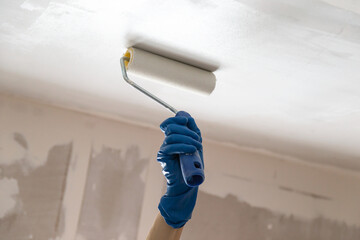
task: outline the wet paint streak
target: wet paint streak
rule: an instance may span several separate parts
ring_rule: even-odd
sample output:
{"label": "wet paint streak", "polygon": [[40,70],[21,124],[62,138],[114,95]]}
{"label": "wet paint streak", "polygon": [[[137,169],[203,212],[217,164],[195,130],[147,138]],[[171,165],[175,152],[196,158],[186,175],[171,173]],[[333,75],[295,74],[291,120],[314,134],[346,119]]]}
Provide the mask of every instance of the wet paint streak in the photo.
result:
{"label": "wet paint streak", "polygon": [[15,134],[14,132],[14,140],[25,149],[28,149],[28,145],[26,140],[22,134],[16,132]]}
{"label": "wet paint streak", "polygon": [[323,217],[317,217],[313,219],[304,219],[291,215],[287,215],[276,213],[264,208],[252,206],[248,203],[239,200],[236,196],[229,194],[224,198],[200,191],[199,192],[197,204],[190,221],[185,227],[182,235],[183,239],[192,240],[218,239],[235,240],[243,239],[250,240],[257,240],[261,239],[274,240],[284,239],[299,240],[351,240],[360,239],[360,225],[348,225],[343,222],[330,220]]}
{"label": "wet paint streak", "polygon": [[280,189],[284,191],[292,192],[306,196],[311,197],[315,199],[331,201],[332,199],[326,196],[313,193],[304,191],[298,190],[283,186],[279,186],[279,190]]}
{"label": "wet paint streak", "polygon": [[238,180],[249,182],[253,182],[252,181],[251,179],[239,176],[230,174],[223,174],[223,176],[224,176],[237,179]]}

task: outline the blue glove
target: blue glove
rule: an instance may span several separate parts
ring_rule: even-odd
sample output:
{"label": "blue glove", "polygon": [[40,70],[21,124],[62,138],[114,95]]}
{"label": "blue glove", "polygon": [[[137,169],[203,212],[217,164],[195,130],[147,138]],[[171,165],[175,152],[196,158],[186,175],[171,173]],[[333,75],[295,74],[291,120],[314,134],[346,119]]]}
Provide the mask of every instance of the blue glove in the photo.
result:
{"label": "blue glove", "polygon": [[177,116],[165,120],[160,126],[161,130],[165,133],[165,138],[156,158],[161,164],[163,171],[163,173],[167,181],[167,192],[161,199],[158,207],[167,224],[175,228],[181,228],[190,218],[196,202],[198,187],[191,187],[187,186],[183,178],[180,166],[179,154],[190,153],[194,153],[197,149],[203,164],[202,143],[201,133],[192,117],[181,117]]}

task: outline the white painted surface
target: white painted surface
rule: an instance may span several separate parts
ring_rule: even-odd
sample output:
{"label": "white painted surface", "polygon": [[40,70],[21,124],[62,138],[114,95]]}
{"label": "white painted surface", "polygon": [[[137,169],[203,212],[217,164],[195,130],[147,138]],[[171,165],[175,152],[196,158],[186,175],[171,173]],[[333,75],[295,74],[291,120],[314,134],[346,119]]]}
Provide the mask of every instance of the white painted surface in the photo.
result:
{"label": "white painted surface", "polygon": [[218,80],[216,89],[210,97],[203,97],[159,86],[149,86],[151,90],[178,108],[186,110],[197,118],[206,137],[220,141],[283,154],[314,162],[330,164],[350,169],[360,169],[360,96],[360,30],[359,1],[321,0],[289,1],[280,0],[198,1],[185,1],[174,3],[170,1],[97,1],[79,0],[75,1],[37,0],[16,1],[7,0],[0,2],[0,91],[19,94],[75,109],[118,118],[124,118],[155,126],[171,114],[130,87],[122,80],[118,60],[127,45],[151,45],[156,51],[187,58],[191,54],[214,68],[220,67],[215,73]]}
{"label": "white painted surface", "polygon": [[16,196],[19,192],[18,184],[16,179],[8,178],[4,178],[0,179],[0,219],[1,219],[12,211],[15,207],[16,206],[16,202],[15,198]]}

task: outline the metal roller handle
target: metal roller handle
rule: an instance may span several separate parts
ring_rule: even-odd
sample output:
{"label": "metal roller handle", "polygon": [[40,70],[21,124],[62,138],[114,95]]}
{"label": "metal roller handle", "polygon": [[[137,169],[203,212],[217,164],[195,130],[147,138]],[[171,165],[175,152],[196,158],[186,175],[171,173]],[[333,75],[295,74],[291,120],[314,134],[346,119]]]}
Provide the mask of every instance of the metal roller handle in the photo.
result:
{"label": "metal roller handle", "polygon": [[134,82],[132,81],[128,78],[126,69],[124,61],[130,61],[130,58],[126,57],[122,57],[120,60],[120,63],[123,77],[126,82],[149,97],[151,98],[175,114],[177,114],[178,111],[173,107],[159,98],[154,95],[148,91],[138,85]]}
{"label": "metal roller handle", "polygon": [[[203,182],[205,178],[204,171],[204,167],[199,154],[197,150],[194,154],[179,154],[180,165],[184,181],[190,187],[194,187],[198,186]],[[191,117],[188,113],[182,111],[178,111],[174,108],[165,102],[146,90],[135,83],[128,78],[126,69],[124,61],[130,61],[130,58],[126,57],[122,57],[120,60],[120,63],[124,80],[129,84],[138,90],[154,100],[175,114],[176,116]]]}

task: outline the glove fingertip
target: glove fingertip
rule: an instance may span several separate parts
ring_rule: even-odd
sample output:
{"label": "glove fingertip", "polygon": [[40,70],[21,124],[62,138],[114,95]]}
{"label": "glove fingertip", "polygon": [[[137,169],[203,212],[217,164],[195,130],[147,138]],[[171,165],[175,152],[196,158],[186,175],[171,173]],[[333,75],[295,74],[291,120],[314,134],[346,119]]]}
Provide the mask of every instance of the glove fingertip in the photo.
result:
{"label": "glove fingertip", "polygon": [[165,131],[168,125],[171,124],[187,125],[188,121],[189,120],[185,117],[179,116],[177,117],[172,117],[167,119],[160,124],[160,129],[164,131]]}
{"label": "glove fingertip", "polygon": [[194,153],[198,150],[197,147],[190,145],[189,144],[189,149],[188,153]]}
{"label": "glove fingertip", "polygon": [[187,126],[190,127],[188,128],[194,131],[201,137],[201,133],[200,130],[197,125],[194,119],[195,118],[189,117],[191,118],[188,118]]}

